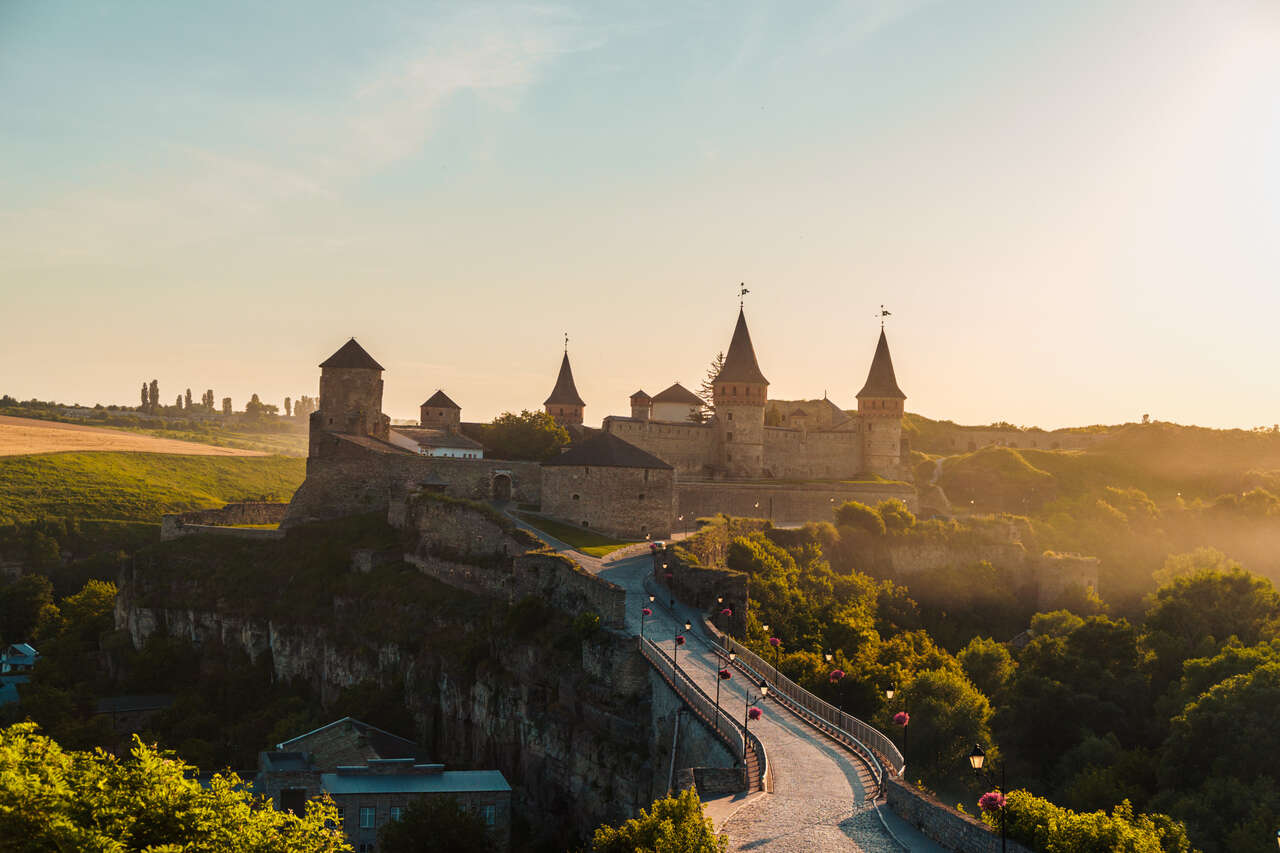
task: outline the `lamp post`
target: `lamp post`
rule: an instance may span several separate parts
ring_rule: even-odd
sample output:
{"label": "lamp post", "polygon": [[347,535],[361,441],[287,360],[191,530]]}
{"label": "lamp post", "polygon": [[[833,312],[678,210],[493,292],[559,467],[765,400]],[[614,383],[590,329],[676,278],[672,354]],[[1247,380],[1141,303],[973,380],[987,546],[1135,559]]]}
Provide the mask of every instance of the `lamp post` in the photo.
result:
{"label": "lamp post", "polygon": [[[641,613],[642,613],[641,632],[640,631],[641,644],[643,647],[643,643],[645,631],[645,624],[648,617],[652,615],[652,610],[648,607],[643,607]],[[652,601],[652,596],[650,596],[650,600]]]}
{"label": "lamp post", "polygon": [[678,516],[678,519],[681,523],[683,532],[685,537],[687,538],[688,532],[687,524],[685,521],[685,515],[682,514]]}
{"label": "lamp post", "polygon": [[726,667],[720,669],[718,673],[716,694],[715,701],[716,711],[715,724],[717,731],[719,728],[719,715],[720,711],[719,704],[721,682],[730,679],[732,675],[731,671]]}
{"label": "lamp post", "polygon": [[[685,638],[682,634],[677,633],[674,639],[673,650],[673,669],[678,668],[678,648],[685,643]],[[689,630],[691,627],[691,623],[685,621],[684,626],[685,630]]]}
{"label": "lamp post", "polygon": [[752,707],[755,703],[764,701],[767,697],[769,689],[766,681],[762,680],[759,686],[760,694],[758,697],[752,697],[749,690],[745,701],[744,726],[744,730],[748,728],[749,721],[752,719],[759,719],[762,714],[759,708]]}
{"label": "lamp post", "polygon": [[[1001,847],[1002,853],[1006,850],[1006,828],[1005,823],[1006,801],[1005,796],[1006,784],[1005,771],[1006,761],[1000,761],[1000,780],[998,792],[998,797],[994,800],[1000,812]],[[971,766],[978,777],[982,779],[982,772],[985,759],[985,753],[979,744],[975,744],[973,751],[968,756]],[[990,794],[979,800],[980,805]],[[1277,836],[1278,843],[1280,843],[1280,831]]]}

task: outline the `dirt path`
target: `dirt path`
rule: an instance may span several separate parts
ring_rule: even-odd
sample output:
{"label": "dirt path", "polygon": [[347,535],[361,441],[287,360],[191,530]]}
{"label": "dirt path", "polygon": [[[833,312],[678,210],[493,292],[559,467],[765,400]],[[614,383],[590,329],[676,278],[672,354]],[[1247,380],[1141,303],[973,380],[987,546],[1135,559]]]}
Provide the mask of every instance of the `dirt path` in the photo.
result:
{"label": "dirt path", "polygon": [[79,451],[116,451],[157,453],[181,455],[233,456],[266,456],[264,452],[223,447],[150,436],[126,431],[5,416],[0,416],[0,456]]}

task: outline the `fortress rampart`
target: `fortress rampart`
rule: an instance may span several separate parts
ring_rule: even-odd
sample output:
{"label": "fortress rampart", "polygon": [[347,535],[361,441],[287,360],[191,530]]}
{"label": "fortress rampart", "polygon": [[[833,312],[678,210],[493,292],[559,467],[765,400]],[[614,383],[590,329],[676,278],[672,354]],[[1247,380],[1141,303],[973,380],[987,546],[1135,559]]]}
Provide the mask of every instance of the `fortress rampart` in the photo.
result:
{"label": "fortress rampart", "polygon": [[279,525],[284,519],[289,504],[261,501],[228,503],[220,508],[163,515],[161,526],[161,540],[165,541],[194,534],[211,534],[247,538],[269,538],[273,535],[278,535],[278,531],[244,526],[242,525]]}
{"label": "fortress rampart", "polygon": [[602,429],[660,458],[675,468],[678,474],[689,476],[703,476],[715,455],[716,441],[715,431],[710,424],[700,424],[689,422],[642,421],[630,418],[609,417],[604,420]]}
{"label": "fortress rampart", "polygon": [[691,529],[693,519],[722,513],[733,516],[751,518],[770,518],[776,525],[831,520],[834,507],[851,500],[873,505],[883,500],[894,498],[904,501],[913,511],[916,507],[916,493],[914,488],[904,483],[818,483],[785,485],[764,481],[739,482],[733,481],[678,482],[677,486],[679,511]]}

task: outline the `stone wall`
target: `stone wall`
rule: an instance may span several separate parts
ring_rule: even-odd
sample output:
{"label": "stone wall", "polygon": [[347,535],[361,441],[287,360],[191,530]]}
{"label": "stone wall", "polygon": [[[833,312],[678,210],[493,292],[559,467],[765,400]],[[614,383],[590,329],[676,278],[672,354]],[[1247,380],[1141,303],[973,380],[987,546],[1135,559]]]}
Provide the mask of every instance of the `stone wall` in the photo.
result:
{"label": "stone wall", "polygon": [[833,479],[852,478],[864,470],[862,452],[862,433],[856,429],[825,432],[813,432],[806,430],[778,427],[766,427],[764,431],[764,470],[773,477],[781,479]]}
{"label": "stone wall", "polygon": [[904,501],[914,511],[917,505],[916,490],[909,485],[889,483],[861,484],[832,483],[777,485],[766,482],[705,481],[677,483],[678,511],[687,522],[692,519],[720,514],[754,518],[769,518],[777,524],[800,523],[808,521],[831,521],[834,508],[850,499],[873,505],[884,499],[896,498]]}
{"label": "stone wall", "polygon": [[940,424],[931,426],[929,432],[929,441],[917,447],[923,451],[937,453],[965,453],[989,446],[1001,446],[1051,450],[1086,449],[1109,436],[1107,432],[1080,432],[1068,430],[1049,431],[1036,428],[1026,429],[1006,429]]}
{"label": "stone wall", "polygon": [[648,535],[657,538],[669,537],[675,516],[674,473],[671,469],[552,465],[542,469],[542,513],[572,524],[621,538],[641,539]]}
{"label": "stone wall", "polygon": [[307,478],[291,499],[282,528],[312,520],[322,520],[370,512],[384,512],[415,485],[429,479],[444,481],[444,493],[456,497],[480,501],[493,499],[506,482],[510,482],[512,501],[538,506],[541,500],[541,466],[535,462],[488,459],[476,460],[425,457],[407,453],[384,453],[356,448],[345,458],[308,458]]}
{"label": "stone wall", "polygon": [[681,791],[694,788],[702,799],[728,794],[736,794],[747,790],[748,784],[745,768],[688,767],[677,771],[676,788]]}
{"label": "stone wall", "polygon": [[679,422],[644,421],[610,416],[601,424],[604,431],[613,434],[671,464],[680,475],[703,476],[715,464],[717,451],[716,431],[711,424],[698,424],[690,422]]}
{"label": "stone wall", "polygon": [[[745,573],[722,567],[722,563],[708,566],[698,561],[696,556],[681,548],[669,546],[665,549],[654,552],[654,576],[658,584],[669,590],[668,594],[707,613],[713,624],[722,631],[745,632],[749,598],[748,577]],[[722,617],[719,613],[726,608],[731,610],[731,617]]]}
{"label": "stone wall", "polygon": [[[1001,853],[1001,836],[975,818],[962,814],[903,782],[890,774],[886,778],[887,803],[890,809],[946,849],[958,853]],[[1033,853],[1029,849],[1013,841],[1007,841],[1008,853]]]}
{"label": "stone wall", "polygon": [[1098,589],[1100,558],[1047,552],[1038,559],[1038,570],[1039,586],[1038,605],[1041,611],[1053,610],[1060,606],[1064,597],[1071,593],[1087,588]]}
{"label": "stone wall", "polygon": [[[161,540],[167,540],[198,532],[207,532],[209,527],[229,527],[237,525],[279,525],[284,519],[289,505],[284,503],[255,501],[231,503],[219,508],[163,515],[161,527]],[[256,537],[267,531],[251,530],[234,531]]]}

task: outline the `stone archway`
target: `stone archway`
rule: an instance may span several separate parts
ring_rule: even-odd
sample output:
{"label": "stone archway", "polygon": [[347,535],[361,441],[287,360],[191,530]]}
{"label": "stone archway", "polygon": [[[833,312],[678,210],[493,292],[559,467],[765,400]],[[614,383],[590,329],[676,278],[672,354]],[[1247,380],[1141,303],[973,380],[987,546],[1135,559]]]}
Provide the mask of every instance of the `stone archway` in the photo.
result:
{"label": "stone archway", "polygon": [[514,495],[512,478],[510,474],[506,472],[495,473],[492,480],[492,498],[496,501],[504,503],[511,501]]}

